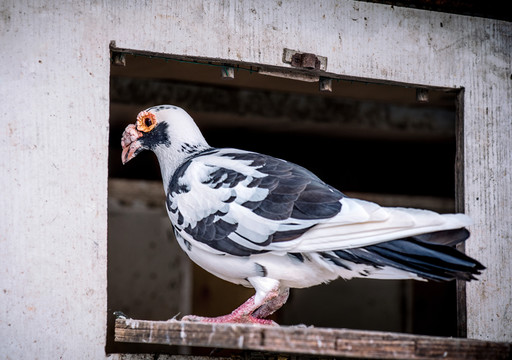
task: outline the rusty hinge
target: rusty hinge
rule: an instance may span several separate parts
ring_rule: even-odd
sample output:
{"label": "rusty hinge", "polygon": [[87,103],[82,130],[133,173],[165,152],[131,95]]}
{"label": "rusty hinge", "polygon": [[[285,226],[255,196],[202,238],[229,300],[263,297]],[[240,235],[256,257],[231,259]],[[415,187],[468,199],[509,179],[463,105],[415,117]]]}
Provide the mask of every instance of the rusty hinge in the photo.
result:
{"label": "rusty hinge", "polygon": [[294,67],[306,69],[313,69],[317,70],[326,71],[327,65],[327,58],[310,53],[304,53],[297,51],[285,48],[283,54],[283,62],[288,63]]}

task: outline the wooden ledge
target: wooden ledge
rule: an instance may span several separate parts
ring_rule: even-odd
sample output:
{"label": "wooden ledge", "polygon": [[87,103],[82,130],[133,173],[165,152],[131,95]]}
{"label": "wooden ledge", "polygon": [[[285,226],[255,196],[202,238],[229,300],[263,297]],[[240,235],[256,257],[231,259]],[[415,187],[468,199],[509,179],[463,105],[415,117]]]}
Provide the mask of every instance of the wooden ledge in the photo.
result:
{"label": "wooden ledge", "polygon": [[117,318],[115,325],[115,341],[120,342],[160,344],[262,351],[270,352],[336,356],[344,356],[356,358],[407,359],[429,359],[433,358],[454,359],[509,359],[512,355],[512,344],[467,339],[424,336],[384,332],[293,326],[268,326],[237,324],[213,324],[185,322],[175,320],[163,321],[152,321]]}

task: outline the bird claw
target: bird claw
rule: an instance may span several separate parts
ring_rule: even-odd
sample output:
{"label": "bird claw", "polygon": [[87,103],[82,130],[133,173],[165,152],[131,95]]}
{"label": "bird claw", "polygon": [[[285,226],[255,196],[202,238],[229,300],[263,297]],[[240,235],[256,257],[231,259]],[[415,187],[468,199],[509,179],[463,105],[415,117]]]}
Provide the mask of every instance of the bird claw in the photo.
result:
{"label": "bird claw", "polygon": [[193,315],[187,315],[182,317],[181,321],[195,322],[199,322],[203,321],[204,317]]}
{"label": "bird claw", "polygon": [[125,314],[121,311],[114,311],[113,314],[116,318],[117,319],[128,319],[127,315]]}

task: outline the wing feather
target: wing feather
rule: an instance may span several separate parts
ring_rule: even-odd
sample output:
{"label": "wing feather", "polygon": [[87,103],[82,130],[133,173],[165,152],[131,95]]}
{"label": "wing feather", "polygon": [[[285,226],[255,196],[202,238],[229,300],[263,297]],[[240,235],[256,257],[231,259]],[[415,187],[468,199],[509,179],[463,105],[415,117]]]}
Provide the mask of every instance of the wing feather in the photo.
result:
{"label": "wing feather", "polygon": [[167,201],[170,217],[176,227],[194,240],[207,245],[214,250],[240,256],[247,256],[268,251],[301,253],[312,252],[324,252],[368,246],[382,242],[438,231],[461,228],[470,224],[469,218],[464,215],[440,215],[431,211],[399,208],[384,208],[370,202],[345,197],[342,193],[326,184],[309,171],[295,164],[261,154],[232,149],[221,149],[197,155],[182,165],[170,182]]}
{"label": "wing feather", "polygon": [[323,251],[363,247],[387,241],[439,231],[464,228],[471,224],[471,220],[465,214],[438,214],[433,211],[404,208],[384,208],[372,203],[361,200],[345,198],[342,202],[342,211],[335,217],[317,225],[301,236],[301,241],[294,250],[298,252]]}
{"label": "wing feather", "polygon": [[[261,154],[231,149],[222,149],[193,157],[180,167],[171,181],[168,189],[167,200],[170,216],[176,226],[180,230],[189,235],[192,239],[203,243],[218,251],[234,250],[234,254],[244,256],[271,250],[273,242],[286,242],[297,238],[320,221],[334,217],[341,209],[340,200],[343,196],[340,192],[328,186],[306,169],[292,163]],[[237,245],[227,245],[228,241]]]}

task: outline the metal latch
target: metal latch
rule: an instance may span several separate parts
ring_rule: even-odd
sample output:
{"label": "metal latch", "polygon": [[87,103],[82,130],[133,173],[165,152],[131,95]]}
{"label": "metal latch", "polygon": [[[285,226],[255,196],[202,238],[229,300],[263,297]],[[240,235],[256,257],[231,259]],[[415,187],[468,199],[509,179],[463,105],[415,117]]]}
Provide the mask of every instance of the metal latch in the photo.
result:
{"label": "metal latch", "polygon": [[283,62],[288,63],[294,67],[306,69],[312,69],[326,71],[327,65],[327,58],[310,53],[303,53],[298,51],[285,48],[283,54]]}

